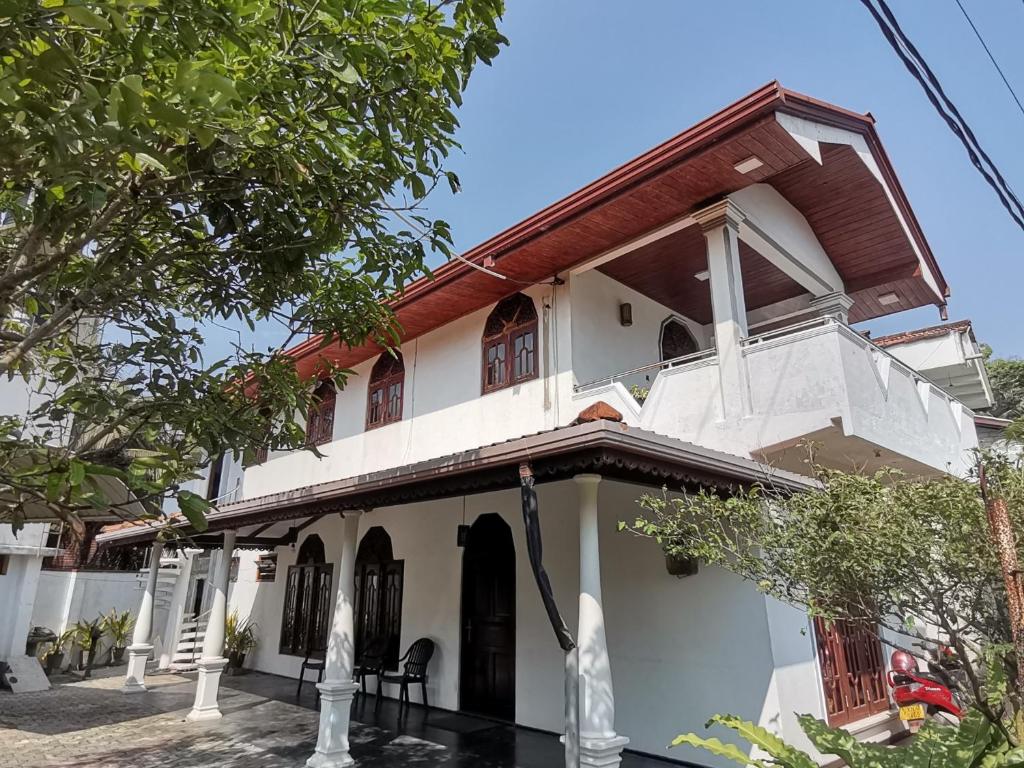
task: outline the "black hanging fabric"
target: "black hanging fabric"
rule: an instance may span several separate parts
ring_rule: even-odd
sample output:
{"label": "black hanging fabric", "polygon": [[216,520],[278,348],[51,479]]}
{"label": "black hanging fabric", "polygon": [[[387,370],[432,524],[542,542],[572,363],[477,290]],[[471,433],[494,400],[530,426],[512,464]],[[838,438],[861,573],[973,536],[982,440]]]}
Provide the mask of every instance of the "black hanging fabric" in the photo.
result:
{"label": "black hanging fabric", "polygon": [[542,542],[537,499],[532,473],[527,465],[523,465],[520,470],[522,506],[529,560],[541,597],[545,609],[560,646],[564,652],[569,652],[577,646],[557,608],[549,578],[542,564]]}

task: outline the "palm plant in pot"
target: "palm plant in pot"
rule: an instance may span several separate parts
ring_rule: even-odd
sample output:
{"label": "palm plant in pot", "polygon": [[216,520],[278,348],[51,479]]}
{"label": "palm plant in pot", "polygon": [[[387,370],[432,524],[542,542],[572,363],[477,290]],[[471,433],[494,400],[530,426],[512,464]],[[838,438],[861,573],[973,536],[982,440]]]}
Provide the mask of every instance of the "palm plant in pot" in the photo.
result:
{"label": "palm plant in pot", "polygon": [[255,631],[257,624],[248,619],[240,619],[237,610],[228,615],[225,626],[225,647],[228,657],[228,665],[229,673],[239,670],[243,666],[246,654],[256,645]]}
{"label": "palm plant in pot", "polygon": [[71,628],[58,635],[56,639],[49,644],[42,656],[42,660],[45,665],[45,673],[49,676],[55,672],[60,670],[64,663],[65,657],[65,649],[72,640],[76,637],[76,632],[75,628]]}
{"label": "palm plant in pot", "polygon": [[134,627],[134,621],[128,609],[120,613],[113,607],[109,612],[102,617],[101,626],[104,631],[111,639],[110,656],[110,664],[121,664],[125,651],[130,641],[132,631]]}
{"label": "palm plant in pot", "polygon": [[84,677],[91,677],[91,673],[99,646],[104,633],[101,616],[92,621],[81,620],[75,625],[74,632],[75,643],[82,652],[82,661],[84,661]]}

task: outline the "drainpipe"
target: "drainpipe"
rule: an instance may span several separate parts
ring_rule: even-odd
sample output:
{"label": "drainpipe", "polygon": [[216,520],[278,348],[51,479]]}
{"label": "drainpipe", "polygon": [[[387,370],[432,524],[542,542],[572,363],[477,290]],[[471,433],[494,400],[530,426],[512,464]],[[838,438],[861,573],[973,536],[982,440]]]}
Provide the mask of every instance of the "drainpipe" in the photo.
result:
{"label": "drainpipe", "polygon": [[565,768],[580,768],[579,733],[579,693],[578,648],[557,608],[549,578],[542,564],[542,543],[538,504],[531,464],[522,461],[519,468],[521,487],[522,507],[530,565],[545,609],[560,646],[565,654]]}

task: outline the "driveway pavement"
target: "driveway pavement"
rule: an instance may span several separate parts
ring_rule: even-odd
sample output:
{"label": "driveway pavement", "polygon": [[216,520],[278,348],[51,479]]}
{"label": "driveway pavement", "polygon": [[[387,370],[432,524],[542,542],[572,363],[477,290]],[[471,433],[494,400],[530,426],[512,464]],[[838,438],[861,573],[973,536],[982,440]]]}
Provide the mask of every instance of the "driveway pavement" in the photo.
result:
{"label": "driveway pavement", "polygon": [[49,691],[31,694],[0,694],[0,768],[98,768],[134,766],[141,768],[198,768],[202,766],[293,768],[302,765],[315,746],[318,713],[301,707],[228,688],[222,688],[222,710],[226,717],[212,723],[189,723],[184,719],[192,704],[195,686],[192,679],[176,675],[147,676],[148,693],[128,696],[120,692],[123,670],[116,675],[59,684]]}
{"label": "driveway pavement", "polygon": [[[318,722],[314,687],[306,684],[298,695],[295,680],[255,672],[241,676],[223,678],[220,693],[222,719],[194,724],[185,720],[194,699],[195,675],[148,674],[146,693],[125,696],[120,691],[124,669],[98,669],[93,679],[62,678],[47,692],[14,695],[0,690],[0,768],[302,768],[315,746]],[[394,700],[385,699],[377,711],[375,697],[360,696],[354,704],[350,739],[352,754],[361,768],[550,768],[562,763],[562,748],[556,736],[462,714],[415,706],[401,711]],[[666,763],[632,754],[625,755],[621,768],[663,768]]]}

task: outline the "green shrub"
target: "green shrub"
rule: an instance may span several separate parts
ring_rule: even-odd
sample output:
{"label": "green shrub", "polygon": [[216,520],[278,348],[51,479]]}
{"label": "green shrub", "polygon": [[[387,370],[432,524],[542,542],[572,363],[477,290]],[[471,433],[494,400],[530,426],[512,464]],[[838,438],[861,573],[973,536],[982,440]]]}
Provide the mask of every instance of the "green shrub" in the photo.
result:
{"label": "green shrub", "polygon": [[[906,746],[891,746],[862,743],[845,730],[830,727],[823,722],[808,715],[799,716],[800,725],[816,749],[823,754],[836,756],[852,768],[1024,768],[1024,747],[1011,748],[1003,731],[979,712],[971,709],[958,727],[943,726],[928,721]],[[715,715],[706,726],[719,725],[730,729],[771,758],[752,757],[740,747],[713,737],[707,738],[692,733],[678,736],[670,746],[689,745],[746,766],[757,768],[818,768],[818,763],[808,754],[787,744],[777,736],[764,728],[730,715]]]}

